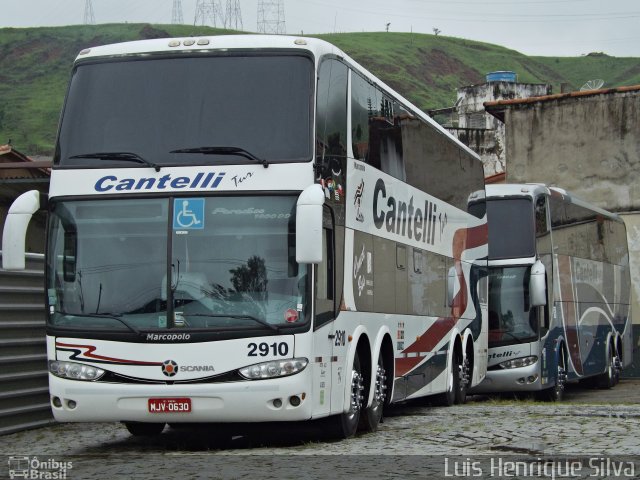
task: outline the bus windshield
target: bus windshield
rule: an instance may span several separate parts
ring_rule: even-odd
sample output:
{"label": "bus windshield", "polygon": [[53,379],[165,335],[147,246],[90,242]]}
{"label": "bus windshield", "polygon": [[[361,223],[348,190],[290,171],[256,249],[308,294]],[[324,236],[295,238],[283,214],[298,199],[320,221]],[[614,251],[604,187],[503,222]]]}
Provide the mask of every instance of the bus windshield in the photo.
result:
{"label": "bus windshield", "polygon": [[[233,55],[203,56],[189,56],[174,58],[148,56],[81,64],[74,70],[62,119],[55,161],[59,166],[118,167],[139,167],[144,161],[156,165],[185,165],[238,163],[307,161],[311,159],[312,129],[313,63],[310,58],[300,55],[254,55],[237,53]],[[131,162],[131,158],[141,159],[137,164]]]}
{"label": "bus windshield", "polygon": [[489,259],[505,259],[533,257],[535,253],[534,215],[531,198],[506,198],[504,199],[489,199],[486,206],[487,210],[487,218],[489,226]]}
{"label": "bus windshield", "polygon": [[489,269],[489,347],[493,347],[530,342],[537,339],[538,333],[537,317],[535,308],[530,308],[528,299],[529,293],[529,267],[524,266],[516,267],[493,267]]}
{"label": "bus windshield", "polygon": [[245,197],[194,197],[73,201],[56,202],[52,210],[49,231],[49,248],[47,281],[50,321],[53,326],[137,331],[168,328],[245,330],[249,328],[270,330],[303,325],[308,321],[306,294],[308,287],[306,266],[295,263],[295,196],[249,196]]}

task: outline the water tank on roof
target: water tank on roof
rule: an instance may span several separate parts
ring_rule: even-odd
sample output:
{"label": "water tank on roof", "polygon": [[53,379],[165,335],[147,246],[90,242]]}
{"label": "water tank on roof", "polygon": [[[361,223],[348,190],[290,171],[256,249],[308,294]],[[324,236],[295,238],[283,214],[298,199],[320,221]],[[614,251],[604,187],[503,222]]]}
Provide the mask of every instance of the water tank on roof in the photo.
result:
{"label": "water tank on roof", "polygon": [[515,83],[517,80],[517,74],[512,71],[497,71],[486,74],[486,83],[493,82],[508,82]]}

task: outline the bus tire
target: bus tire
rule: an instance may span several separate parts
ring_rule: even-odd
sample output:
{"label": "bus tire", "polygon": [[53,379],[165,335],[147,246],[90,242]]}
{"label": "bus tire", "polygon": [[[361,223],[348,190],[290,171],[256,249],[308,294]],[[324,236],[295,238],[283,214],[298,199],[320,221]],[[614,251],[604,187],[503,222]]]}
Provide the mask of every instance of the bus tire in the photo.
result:
{"label": "bus tire", "polygon": [[451,388],[436,397],[436,403],[440,406],[452,406],[455,402],[458,390],[460,389],[461,361],[459,358],[459,354],[454,350],[452,358],[451,371],[452,381]]}
{"label": "bus tire", "polygon": [[387,375],[382,356],[382,351],[378,356],[378,363],[375,376],[370,383],[370,388],[374,389],[372,404],[364,409],[360,417],[359,428],[364,431],[372,432],[376,431],[383,416],[383,409],[387,399]]}
{"label": "bus tire", "polygon": [[131,435],[136,436],[150,437],[160,435],[165,427],[165,423],[154,423],[132,422],[125,422],[125,426]]}
{"label": "bus tire", "polygon": [[353,436],[357,431],[359,425],[362,407],[365,402],[363,392],[364,390],[363,379],[358,352],[356,351],[354,358],[350,379],[349,409],[345,412],[328,418],[330,436],[334,438],[345,439]]}
{"label": "bus tire", "polygon": [[541,400],[553,402],[559,402],[563,401],[566,382],[566,360],[563,347],[561,347],[558,352],[557,370],[556,373],[554,386],[550,388],[541,391],[539,396]]}
{"label": "bus tire", "polygon": [[458,387],[455,391],[454,402],[456,404],[464,404],[466,400],[467,393],[470,382],[470,363],[467,355],[458,365]]}
{"label": "bus tire", "polygon": [[615,384],[615,372],[616,368],[615,363],[615,354],[614,349],[612,345],[610,345],[608,353],[606,356],[606,365],[605,372],[597,376],[597,384],[598,388],[603,389],[608,389],[612,388]]}

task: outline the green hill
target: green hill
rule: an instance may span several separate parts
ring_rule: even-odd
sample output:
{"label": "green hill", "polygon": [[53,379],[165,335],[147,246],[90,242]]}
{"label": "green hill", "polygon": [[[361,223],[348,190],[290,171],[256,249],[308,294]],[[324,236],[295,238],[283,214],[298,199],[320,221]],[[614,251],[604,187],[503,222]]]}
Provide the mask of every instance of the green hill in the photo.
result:
{"label": "green hill", "polygon": [[[486,72],[511,69],[518,74],[519,81],[527,83],[551,83],[555,92],[559,91],[560,84],[566,83],[576,90],[589,79],[604,78],[606,87],[640,84],[640,62],[638,58],[617,58],[595,53],[581,57],[530,57],[499,46],[457,38],[420,34],[382,32],[317,35],[339,47],[415,104],[425,110],[454,104],[456,87],[483,82]],[[0,144],[11,139],[16,148],[30,155],[52,155],[57,125],[73,60],[82,48],[103,44],[142,39],[194,35],[236,33],[213,28],[184,25],[108,24],[104,25],[34,28],[0,28]]]}

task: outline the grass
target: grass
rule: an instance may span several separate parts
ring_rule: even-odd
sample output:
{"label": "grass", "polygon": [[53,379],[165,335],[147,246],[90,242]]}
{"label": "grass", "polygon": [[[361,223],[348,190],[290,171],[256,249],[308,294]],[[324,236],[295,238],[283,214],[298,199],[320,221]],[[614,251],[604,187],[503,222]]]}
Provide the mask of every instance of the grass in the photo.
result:
{"label": "grass", "polygon": [[[417,106],[425,110],[450,106],[456,101],[456,88],[472,84],[483,83],[486,73],[497,70],[511,70],[517,72],[520,83],[551,83],[556,93],[564,83],[576,90],[589,79],[604,78],[606,87],[640,84],[640,64],[637,58],[617,58],[595,53],[580,57],[530,57],[500,46],[439,35],[377,32],[317,35],[340,48]],[[29,155],[49,155],[53,153],[58,120],[74,58],[81,49],[98,45],[149,38],[240,33],[202,26],[131,24],[102,24],[90,26],[80,25],[64,27],[19,28],[0,28],[0,145],[12,138],[14,147]]]}

